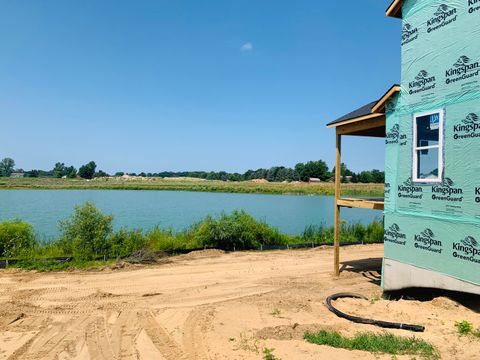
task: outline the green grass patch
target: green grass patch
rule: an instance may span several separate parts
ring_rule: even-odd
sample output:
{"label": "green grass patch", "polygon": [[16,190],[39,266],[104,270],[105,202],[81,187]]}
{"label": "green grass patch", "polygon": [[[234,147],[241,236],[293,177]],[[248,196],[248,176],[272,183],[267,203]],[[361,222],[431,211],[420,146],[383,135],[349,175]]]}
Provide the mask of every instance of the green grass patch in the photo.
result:
{"label": "green grass patch", "polygon": [[414,337],[400,337],[388,333],[378,334],[367,332],[358,333],[352,338],[346,337],[335,331],[330,331],[322,330],[317,333],[307,333],[303,336],[308,342],[320,345],[325,345],[337,348],[341,348],[351,350],[358,350],[376,353],[385,353],[395,355],[416,355],[431,359],[438,359],[438,354],[435,348],[427,342],[421,339]]}

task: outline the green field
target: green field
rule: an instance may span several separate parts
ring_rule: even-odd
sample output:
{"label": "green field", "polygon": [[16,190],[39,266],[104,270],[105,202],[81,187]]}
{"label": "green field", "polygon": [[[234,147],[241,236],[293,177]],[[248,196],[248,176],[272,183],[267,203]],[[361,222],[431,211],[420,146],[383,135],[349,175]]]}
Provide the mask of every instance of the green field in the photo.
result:
{"label": "green field", "polygon": [[[185,178],[134,178],[128,179],[112,177],[110,178],[97,178],[92,180],[74,179],[40,178],[0,178],[0,189],[106,189],[129,190],[160,190],[214,192],[237,193],[274,194],[313,195],[334,195],[334,184],[329,182],[319,183],[308,183],[298,182],[282,183],[245,181],[241,182],[213,181]],[[366,196],[379,197],[383,196],[383,184],[372,184],[351,183],[342,185],[342,195],[355,196]]]}

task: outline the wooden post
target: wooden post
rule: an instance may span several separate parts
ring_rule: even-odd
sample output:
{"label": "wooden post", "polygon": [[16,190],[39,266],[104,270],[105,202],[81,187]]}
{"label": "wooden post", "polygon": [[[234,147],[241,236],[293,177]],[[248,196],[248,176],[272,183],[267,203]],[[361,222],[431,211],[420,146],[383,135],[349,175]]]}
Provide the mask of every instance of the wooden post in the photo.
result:
{"label": "wooden post", "polygon": [[335,186],[334,215],[334,273],[336,277],[340,275],[339,259],[340,251],[340,206],[336,203],[340,197],[341,175],[341,136],[336,130],[336,154],[335,177]]}

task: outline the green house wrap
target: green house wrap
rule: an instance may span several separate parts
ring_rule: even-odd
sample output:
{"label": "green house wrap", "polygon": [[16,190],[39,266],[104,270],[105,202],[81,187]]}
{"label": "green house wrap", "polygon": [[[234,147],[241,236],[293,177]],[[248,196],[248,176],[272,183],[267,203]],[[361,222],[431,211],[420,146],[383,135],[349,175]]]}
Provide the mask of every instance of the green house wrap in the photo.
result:
{"label": "green house wrap", "polygon": [[385,106],[386,123],[385,202],[385,249],[382,282],[384,289],[393,290],[408,287],[431,287],[480,293],[480,161],[478,157],[480,153],[480,0],[406,0],[397,2],[397,12],[402,18],[402,32],[401,91],[390,98]]}

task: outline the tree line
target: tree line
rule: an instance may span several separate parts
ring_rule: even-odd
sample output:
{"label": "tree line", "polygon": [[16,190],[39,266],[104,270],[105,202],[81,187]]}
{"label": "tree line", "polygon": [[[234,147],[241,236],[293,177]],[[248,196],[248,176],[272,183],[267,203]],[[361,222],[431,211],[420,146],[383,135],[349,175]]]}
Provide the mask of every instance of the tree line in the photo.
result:
{"label": "tree line", "polygon": [[[128,175],[133,176],[170,178],[175,177],[188,177],[209,180],[234,181],[245,181],[262,179],[271,182],[297,181],[306,182],[312,179],[318,179],[321,181],[329,181],[334,179],[335,173],[335,166],[331,171],[325,161],[320,160],[303,163],[298,163],[293,168],[281,166],[275,166],[268,169],[264,168],[253,170],[249,170],[243,173],[231,173],[223,171],[216,172],[212,171],[190,171],[174,172],[168,171],[153,173],[149,172],[133,173],[116,172],[113,176],[121,176]],[[57,162],[54,166],[52,170],[36,170],[24,171],[20,169],[15,170],[15,161],[10,158],[6,158],[0,161],[0,176],[10,176],[15,172],[21,172],[27,177],[78,178],[89,179],[100,177],[106,177],[110,175],[104,171],[98,170],[95,162],[91,161],[81,166],[78,170],[73,166],[68,166],[61,162]],[[363,183],[384,183],[384,172],[379,170],[364,171],[356,173],[348,169],[346,165],[342,162],[341,167],[342,182]]]}

